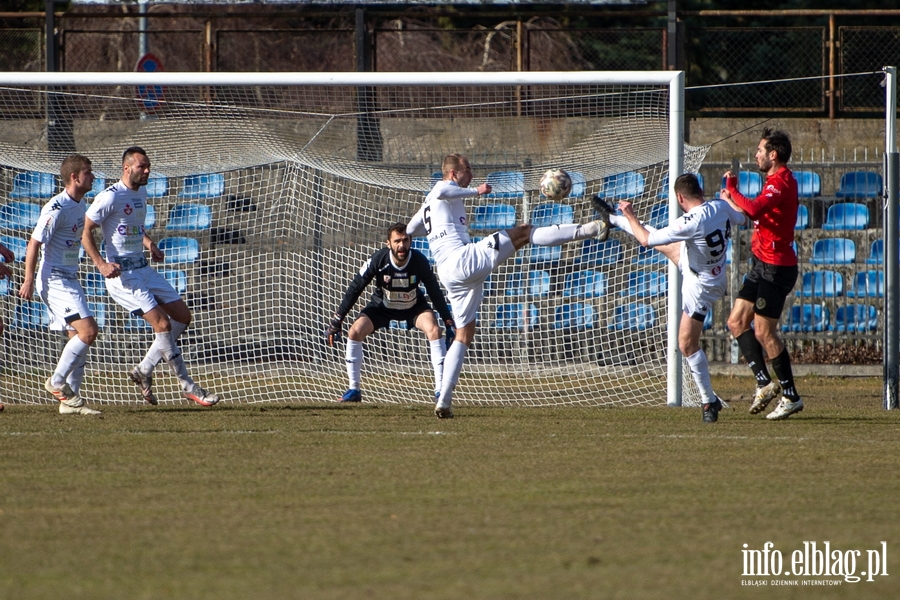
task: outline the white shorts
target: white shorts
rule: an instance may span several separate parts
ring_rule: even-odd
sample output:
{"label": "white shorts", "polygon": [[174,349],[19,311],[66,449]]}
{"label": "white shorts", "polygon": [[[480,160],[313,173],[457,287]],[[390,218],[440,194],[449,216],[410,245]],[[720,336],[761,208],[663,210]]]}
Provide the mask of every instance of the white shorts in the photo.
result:
{"label": "white shorts", "polygon": [[503,263],[517,251],[506,230],[491,234],[475,243],[466,244],[438,267],[438,274],[442,283],[446,287],[456,327],[462,327],[474,321],[483,298],[483,285],[485,280],[497,266]]}
{"label": "white shorts", "polygon": [[180,300],[180,296],[170,283],[150,265],[137,269],[122,271],[119,277],[106,279],[106,286],[110,296],[121,306],[134,316],[140,316],[148,312],[157,306]]}
{"label": "white shorts", "polygon": [[88,306],[84,291],[76,275],[64,274],[57,271],[51,271],[36,278],[36,291],[43,302],[48,306],[51,317],[50,329],[56,331],[75,331],[70,323],[77,320],[94,316]]}
{"label": "white shorts", "polygon": [[724,296],[727,290],[727,285],[723,277],[721,285],[712,285],[701,282],[697,274],[690,269],[684,245],[682,243],[682,251],[679,263],[679,268],[682,273],[682,304],[684,313],[698,320],[703,321],[712,308],[713,304]]}

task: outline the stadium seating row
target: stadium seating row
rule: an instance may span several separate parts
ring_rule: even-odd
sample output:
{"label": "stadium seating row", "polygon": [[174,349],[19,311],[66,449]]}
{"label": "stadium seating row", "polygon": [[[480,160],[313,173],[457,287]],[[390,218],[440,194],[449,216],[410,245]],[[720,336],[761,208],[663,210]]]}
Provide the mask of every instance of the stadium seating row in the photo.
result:
{"label": "stadium seating row", "polygon": [[[10,195],[11,199],[33,198],[38,199],[50,198],[59,192],[61,188],[57,183],[57,178],[55,174],[33,171],[15,174],[13,181],[13,189]],[[177,194],[178,198],[195,200],[215,198],[224,194],[224,175],[219,173],[191,175],[183,178],[181,188]],[[167,177],[151,177],[146,187],[149,198],[159,198],[169,195],[169,183]],[[106,178],[96,175],[92,189],[85,197],[91,198],[106,187]]]}
{"label": "stadium seating row", "polygon": [[[201,231],[210,229],[212,222],[212,208],[206,204],[190,203],[181,203],[175,205],[169,212],[168,219],[165,227],[167,231]],[[0,229],[29,232],[33,230],[40,216],[41,206],[27,201],[12,201],[0,207]],[[156,208],[148,204],[144,225],[148,229],[155,228],[157,221]]]}
{"label": "stadium seating row", "polygon": [[[812,252],[808,262],[815,265],[829,265],[852,264],[857,263],[857,249],[854,241],[846,238],[827,238],[817,240],[813,243]],[[884,239],[876,239],[870,245],[868,257],[863,261],[870,265],[881,265],[884,261]]]}
{"label": "stadium seating row", "polygon": [[829,270],[804,272],[802,276],[800,286],[795,295],[804,298],[827,298],[843,296],[860,298],[865,297],[880,298],[884,297],[885,289],[885,278],[884,271],[869,270],[856,273],[846,289],[843,276],[840,272]]}
{"label": "stadium seating row", "polygon": [[875,306],[864,304],[850,304],[837,307],[835,315],[835,320],[832,324],[830,312],[827,306],[818,304],[792,305],[790,313],[782,325],[782,332],[811,333],[825,332],[848,333],[860,333],[876,331],[878,327],[878,311]]}
{"label": "stadium seating row", "polygon": [[[852,171],[842,174],[839,186],[834,195],[839,198],[854,199],[876,198],[883,194],[883,177],[878,173],[866,171]],[[793,174],[798,183],[798,194],[800,198],[810,198],[822,196],[821,178],[818,173],[812,171],[796,170]],[[762,191],[763,179],[761,173],[748,171],[741,171],[738,175],[738,190],[747,197],[756,197]],[[723,178],[722,187],[726,186]]]}
{"label": "stadium seating row", "polygon": [[[517,330],[521,331],[538,328],[540,324],[538,308],[534,304],[518,303],[500,304],[496,310],[490,326],[499,330]],[[652,305],[638,302],[616,306],[608,327],[612,329],[642,331],[653,328],[656,324],[656,311]],[[553,329],[569,328],[580,330],[594,328],[599,319],[593,306],[586,303],[569,303],[556,307],[549,325]]]}

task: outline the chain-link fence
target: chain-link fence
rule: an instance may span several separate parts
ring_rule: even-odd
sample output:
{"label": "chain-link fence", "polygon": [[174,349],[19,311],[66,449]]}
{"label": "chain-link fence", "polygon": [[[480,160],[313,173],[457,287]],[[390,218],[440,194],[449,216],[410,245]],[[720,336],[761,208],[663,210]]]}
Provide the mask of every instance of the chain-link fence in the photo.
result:
{"label": "chain-link fence", "polygon": [[3,70],[14,71],[43,71],[45,67],[45,41],[43,30],[37,29],[0,29],[0,54],[3,58]]}
{"label": "chain-link fence", "polygon": [[[900,59],[900,27],[840,27],[840,65],[842,73],[857,73],[879,71],[886,65],[896,65]],[[840,82],[840,109],[846,111],[876,111],[883,110],[884,91],[878,84],[878,79],[842,78]]]}

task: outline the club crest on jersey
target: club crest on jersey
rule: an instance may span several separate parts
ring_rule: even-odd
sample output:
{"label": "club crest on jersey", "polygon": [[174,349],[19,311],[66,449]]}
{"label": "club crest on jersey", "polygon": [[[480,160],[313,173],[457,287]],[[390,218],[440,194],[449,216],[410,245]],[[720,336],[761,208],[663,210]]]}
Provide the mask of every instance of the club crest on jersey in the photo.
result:
{"label": "club crest on jersey", "polygon": [[383,277],[383,281],[385,284],[389,284],[391,280],[391,276],[389,275],[384,275]]}
{"label": "club crest on jersey", "polygon": [[466,218],[467,217],[463,216],[459,218],[461,226],[462,225],[466,225]]}
{"label": "club crest on jersey", "polygon": [[127,215],[131,215],[133,211],[133,209],[131,205],[126,203],[125,208],[124,206],[123,212]]}
{"label": "club crest on jersey", "polygon": [[722,270],[722,269],[721,265],[716,265],[712,270],[712,275],[716,276],[720,274]]}

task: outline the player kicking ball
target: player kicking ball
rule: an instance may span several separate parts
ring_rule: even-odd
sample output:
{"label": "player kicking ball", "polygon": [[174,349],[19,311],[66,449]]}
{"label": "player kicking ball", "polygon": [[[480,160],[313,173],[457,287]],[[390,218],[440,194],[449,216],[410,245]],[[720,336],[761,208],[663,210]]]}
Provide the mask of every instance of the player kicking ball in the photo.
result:
{"label": "player kicking ball", "polygon": [[[732,225],[744,225],[747,218],[722,199],[705,201],[697,176],[685,173],[675,180],[674,191],[678,202],[684,213],[667,227],[657,229],[639,222],[630,202],[622,201],[617,205],[622,215],[609,215],[610,224],[634,236],[642,246],[655,248],[677,265],[683,276],[682,291],[683,310],[678,333],[679,350],[687,359],[692,377],[699,388],[702,399],[702,416],[705,423],[715,423],[724,404],[713,390],[710,378],[708,360],[699,343],[704,321],[714,302],[722,298],[727,290],[726,267],[726,252]],[[593,204],[598,211],[612,212],[612,208],[596,197]]]}

